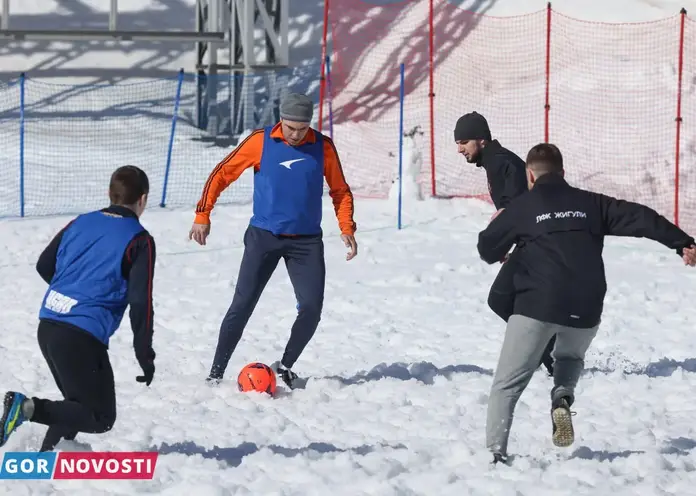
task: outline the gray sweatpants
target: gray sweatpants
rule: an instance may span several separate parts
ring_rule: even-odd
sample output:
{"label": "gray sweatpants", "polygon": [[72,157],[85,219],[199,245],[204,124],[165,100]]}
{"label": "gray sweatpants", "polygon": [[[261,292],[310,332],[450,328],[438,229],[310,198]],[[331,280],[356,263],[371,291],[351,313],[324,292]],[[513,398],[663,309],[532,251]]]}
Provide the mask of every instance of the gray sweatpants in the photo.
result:
{"label": "gray sweatpants", "polygon": [[552,355],[554,359],[554,387],[551,393],[551,401],[561,397],[568,397],[571,404],[574,400],[574,391],[584,366],[584,356],[597,332],[598,326],[587,329],[573,328],[539,321],[516,314],[509,319],[489,398],[487,415],[486,442],[488,450],[507,455],[507,445],[515,406],[538,366],[546,345],[555,333],[556,341]]}

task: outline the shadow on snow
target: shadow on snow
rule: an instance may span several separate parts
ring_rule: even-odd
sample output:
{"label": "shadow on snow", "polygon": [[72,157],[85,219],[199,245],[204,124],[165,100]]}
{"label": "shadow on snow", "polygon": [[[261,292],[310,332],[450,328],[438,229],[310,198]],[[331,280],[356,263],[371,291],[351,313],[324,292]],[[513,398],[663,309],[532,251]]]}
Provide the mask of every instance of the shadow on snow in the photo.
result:
{"label": "shadow on snow", "polygon": [[206,448],[190,441],[171,444],[164,443],[158,447],[149,448],[163,455],[171,454],[200,455],[206,459],[213,459],[224,462],[230,466],[237,467],[242,463],[244,457],[251,455],[265,449],[270,450],[272,453],[290,458],[300,455],[309,455],[316,454],[320,455],[336,453],[351,453],[362,456],[383,449],[406,449],[405,445],[366,445],[350,448],[340,448],[330,443],[314,442],[304,447],[298,448],[291,448],[274,445],[262,446],[249,442],[243,443],[235,447],[223,448],[218,447]]}

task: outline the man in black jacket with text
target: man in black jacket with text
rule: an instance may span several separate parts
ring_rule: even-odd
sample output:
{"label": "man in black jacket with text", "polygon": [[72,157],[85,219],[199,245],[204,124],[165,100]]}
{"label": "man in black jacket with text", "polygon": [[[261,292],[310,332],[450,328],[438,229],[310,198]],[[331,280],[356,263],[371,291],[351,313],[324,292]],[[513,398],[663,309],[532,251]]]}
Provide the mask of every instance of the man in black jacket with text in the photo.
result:
{"label": "man in black jacket with text", "polygon": [[[476,112],[471,112],[460,117],[455,126],[454,137],[459,153],[465,156],[468,162],[484,169],[486,173],[489,193],[496,210],[505,209],[513,199],[528,191],[524,161],[513,152],[505,148],[496,140],[492,140],[489,126],[484,116]],[[516,249],[508,257],[507,253],[500,260],[503,264],[491,287],[488,298],[489,307],[506,322],[512,314],[514,301],[514,277],[516,265]],[[553,372],[553,361],[550,355],[556,341],[553,335],[548,343],[541,360],[550,376]]]}
{"label": "man in black jacket with text", "polygon": [[483,260],[490,264],[498,262],[514,244],[518,245],[518,266],[513,314],[508,321],[506,333],[489,398],[486,430],[487,446],[494,456],[494,462],[506,461],[508,440],[515,405],[531,378],[547,341],[555,333],[557,337],[554,351],[554,386],[551,392],[552,439],[556,446],[569,446],[574,440],[570,408],[575,399],[574,390],[584,366],[584,358],[600,324],[606,290],[606,282],[602,255],[604,240],[606,235],[640,237],[654,240],[673,250],[690,266],[696,266],[696,246],[693,238],[653,210],[645,206],[572,187],[564,180],[562,155],[555,145],[543,143],[531,148],[526,161],[530,192],[513,201],[479,234],[478,251]]}

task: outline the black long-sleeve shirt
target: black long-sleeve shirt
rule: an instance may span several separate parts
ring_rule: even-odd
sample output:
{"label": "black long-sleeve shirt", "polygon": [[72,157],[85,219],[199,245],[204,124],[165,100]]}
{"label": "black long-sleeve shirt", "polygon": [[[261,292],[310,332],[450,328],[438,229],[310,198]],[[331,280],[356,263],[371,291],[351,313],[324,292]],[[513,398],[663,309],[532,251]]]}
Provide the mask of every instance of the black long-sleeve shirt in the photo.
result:
{"label": "black long-sleeve shirt", "polygon": [[500,261],[515,243],[518,247],[515,254],[515,313],[546,322],[578,328],[589,328],[599,324],[607,287],[602,254],[605,235],[642,237],[654,240],[682,255],[684,248],[694,245],[693,238],[649,207],[572,187],[558,174],[545,174],[538,179],[531,191],[518,197],[479,234],[478,251],[483,260],[490,264]]}
{"label": "black long-sleeve shirt", "polygon": [[[128,282],[127,296],[130,307],[129,315],[133,332],[133,344],[137,360],[142,364],[153,361],[155,354],[152,347],[154,310],[152,294],[156,251],[154,238],[146,231],[142,231],[133,238],[127,247],[122,259],[122,275]],[[55,275],[57,254],[59,249],[63,234],[70,225],[69,223],[53,238],[40,255],[36,265],[36,270],[45,282],[49,284]],[[135,217],[135,213],[125,207],[113,205],[102,210],[117,215]]]}

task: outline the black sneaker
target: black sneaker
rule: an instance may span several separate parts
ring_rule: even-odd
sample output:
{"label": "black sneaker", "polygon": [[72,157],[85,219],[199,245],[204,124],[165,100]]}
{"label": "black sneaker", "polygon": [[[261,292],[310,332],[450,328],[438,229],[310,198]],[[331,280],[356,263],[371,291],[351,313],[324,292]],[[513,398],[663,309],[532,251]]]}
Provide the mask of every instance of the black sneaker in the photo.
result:
{"label": "black sneaker", "polygon": [[572,421],[572,417],[576,412],[571,412],[567,398],[563,397],[554,402],[551,413],[553,429],[552,436],[553,444],[558,447],[567,447],[573,444],[574,440],[574,431]]}
{"label": "black sneaker", "polygon": [[24,403],[27,399],[23,393],[9,391],[5,394],[4,401],[4,410],[0,419],[0,447],[4,445],[15,430],[27,420],[24,414],[23,407]]}
{"label": "black sneaker", "polygon": [[290,389],[294,389],[294,385],[299,379],[298,375],[291,370],[286,368],[281,364],[277,363],[275,367],[276,372],[282,380]]}
{"label": "black sneaker", "polygon": [[493,453],[493,459],[491,463],[492,465],[496,465],[500,463],[507,465],[509,464],[509,461],[507,456],[500,453]]}
{"label": "black sneaker", "polygon": [[206,384],[209,386],[216,386],[220,384],[222,380],[222,377],[216,377],[210,376],[206,378]]}

